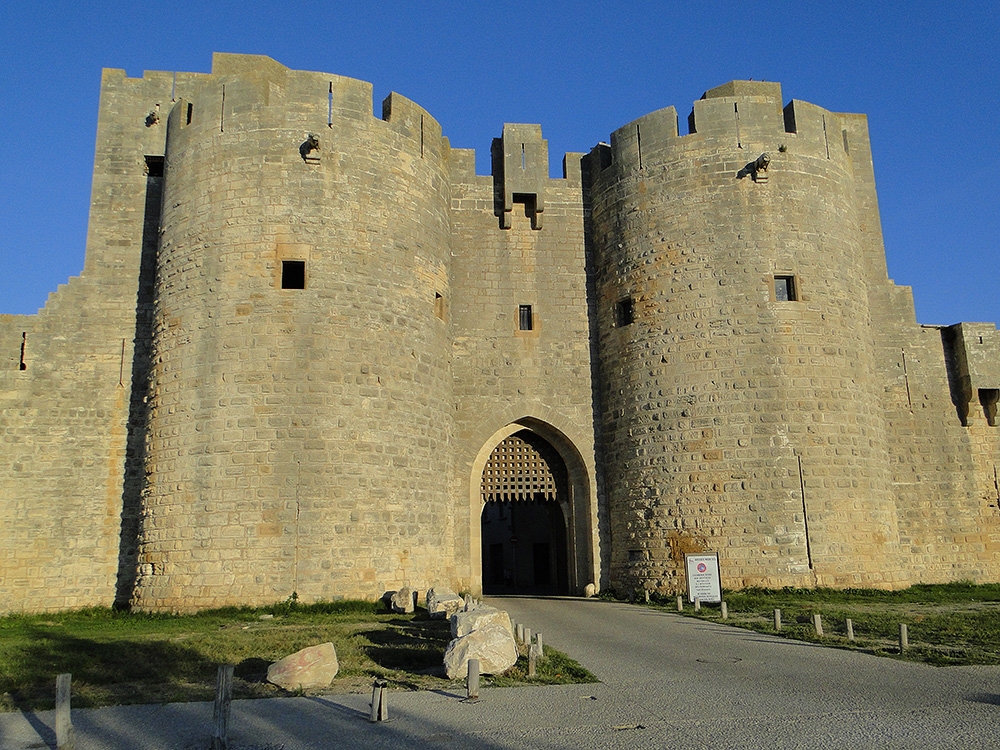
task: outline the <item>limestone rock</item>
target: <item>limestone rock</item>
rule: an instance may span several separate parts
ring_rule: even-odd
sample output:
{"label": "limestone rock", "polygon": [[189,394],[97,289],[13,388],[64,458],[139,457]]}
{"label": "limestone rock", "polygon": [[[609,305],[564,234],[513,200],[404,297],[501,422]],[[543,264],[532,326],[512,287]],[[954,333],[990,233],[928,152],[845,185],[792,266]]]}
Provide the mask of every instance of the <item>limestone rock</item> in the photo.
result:
{"label": "limestone rock", "polygon": [[489,623],[495,623],[504,627],[510,634],[513,639],[514,631],[508,613],[486,605],[479,604],[465,611],[459,612],[451,616],[451,630],[453,638],[461,637],[475,630],[479,630]]}
{"label": "limestone rock", "polygon": [[391,611],[395,613],[414,613],[414,598],[412,588],[405,586],[399,590],[392,593],[389,601]]}
{"label": "limestone rock", "polygon": [[272,683],[287,690],[321,688],[328,687],[340,669],[334,645],[330,642],[303,649],[276,662],[269,667],[267,673],[267,680]]}
{"label": "limestone rock", "polygon": [[486,674],[499,674],[513,666],[517,662],[518,653],[515,641],[508,629],[495,622],[488,622],[482,628],[450,641],[444,656],[444,666],[449,679],[457,679],[467,676],[469,658],[475,658],[480,660],[480,672]]}
{"label": "limestone rock", "polygon": [[427,590],[427,608],[431,618],[442,619],[449,618],[463,607],[465,603],[456,593],[445,587],[438,587]]}

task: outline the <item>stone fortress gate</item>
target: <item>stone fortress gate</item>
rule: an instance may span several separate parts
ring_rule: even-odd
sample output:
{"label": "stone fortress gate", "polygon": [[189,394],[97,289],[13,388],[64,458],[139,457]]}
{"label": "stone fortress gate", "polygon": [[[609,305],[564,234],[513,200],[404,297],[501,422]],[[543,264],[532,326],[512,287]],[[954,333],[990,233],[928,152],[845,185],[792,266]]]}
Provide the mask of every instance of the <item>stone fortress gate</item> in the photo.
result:
{"label": "stone fortress gate", "polygon": [[170,611],[298,599],[375,598],[388,589],[444,584],[472,592],[580,593],[585,586],[682,590],[685,552],[718,551],[724,586],[902,586],[959,579],[1000,581],[997,400],[1000,392],[1000,335],[990,323],[916,324],[910,291],[887,278],[866,119],[794,100],[785,105],[777,83],[735,81],[706,92],[681,127],[672,106],[626,124],[586,154],[566,154],[560,178],[552,178],[540,125],[507,124],[491,145],[492,174],[476,175],[474,151],[452,148],[431,113],[393,93],[374,117],[370,84],[326,73],[293,71],[264,56],[216,54],[210,74],[104,70],[85,266],[32,317],[0,314],[0,611],[25,611],[112,604]]}

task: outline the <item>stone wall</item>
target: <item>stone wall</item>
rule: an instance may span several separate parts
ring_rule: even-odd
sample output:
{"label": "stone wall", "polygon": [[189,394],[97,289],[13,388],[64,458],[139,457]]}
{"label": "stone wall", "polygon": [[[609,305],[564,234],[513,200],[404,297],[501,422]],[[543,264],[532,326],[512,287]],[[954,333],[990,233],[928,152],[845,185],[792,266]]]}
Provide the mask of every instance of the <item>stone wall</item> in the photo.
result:
{"label": "stone wall", "polygon": [[887,278],[866,119],[795,101],[784,107],[778,84],[737,81],[710,91],[694,107],[683,136],[673,107],[626,124],[586,156],[568,154],[560,178],[550,178],[547,145],[538,125],[507,124],[492,146],[492,174],[476,175],[474,152],[452,149],[432,115],[396,93],[373,115],[371,85],[330,74],[294,71],[259,55],[215,55],[211,74],[104,71],[85,268],[33,316],[0,315],[0,612],[116,604],[161,610],[381,595],[387,589],[445,584],[475,592],[482,588],[480,479],[492,449],[508,436],[527,429],[557,452],[568,473],[564,514],[569,586],[682,590],[684,552],[719,551],[724,586],[898,586],[961,579],[998,581],[1000,336],[992,323],[917,326],[910,291]]}
{"label": "stone wall", "polygon": [[[538,126],[505,124],[502,137],[493,142],[493,176],[475,176],[473,152],[453,151],[452,178],[452,282],[454,294],[449,310],[452,341],[456,420],[454,496],[467,498],[466,533],[461,539],[474,589],[481,587],[480,517],[483,507],[479,489],[483,468],[490,451],[507,435],[527,426],[557,449],[569,469],[573,496],[563,510],[569,529],[572,564],[569,576],[573,592],[600,578],[600,520],[594,442],[590,328],[579,153],[566,155],[563,178],[550,180],[547,147]],[[521,330],[520,307],[531,307],[531,329]],[[514,159],[504,168],[503,152]]]}
{"label": "stone wall", "polygon": [[129,418],[145,394],[133,388],[133,369],[143,369],[143,332],[137,329],[137,320],[148,315],[149,300],[138,295],[155,248],[160,178],[150,177],[146,155],[163,155],[163,123],[146,122],[151,113],[168,111],[175,77],[168,73],[147,73],[143,79],[128,79],[122,70],[106,70],[103,76],[85,269],[50,296],[44,308],[35,316],[0,315],[0,529],[0,611],[39,610],[113,603],[116,593],[124,497],[136,504],[137,478],[142,472],[134,460],[146,426]]}
{"label": "stone wall", "polygon": [[[168,129],[166,183],[156,298],[148,467],[136,603],[141,607],[184,609],[239,603],[261,604],[297,595],[305,600],[370,596],[407,584],[420,588],[454,577],[453,506],[448,490],[452,425],[450,355],[445,321],[437,314],[436,295],[449,296],[448,146],[431,115],[396,94],[386,101],[382,120],[371,116],[371,85],[330,75],[289,71],[273,62],[217,55],[212,74],[172,110]],[[301,264],[302,282],[289,285],[288,263]]]}

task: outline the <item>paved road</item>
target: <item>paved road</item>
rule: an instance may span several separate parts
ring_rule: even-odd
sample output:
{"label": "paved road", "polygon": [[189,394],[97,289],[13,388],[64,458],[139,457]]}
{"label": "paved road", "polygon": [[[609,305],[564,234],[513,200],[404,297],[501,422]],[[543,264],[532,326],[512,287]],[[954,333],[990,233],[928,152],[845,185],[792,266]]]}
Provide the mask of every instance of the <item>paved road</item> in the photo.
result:
{"label": "paved road", "polygon": [[[500,598],[490,601],[510,611],[513,619],[543,633],[545,643],[570,653],[601,678],[601,684],[484,690],[480,703],[462,704],[460,692],[391,693],[389,723],[368,724],[368,696],[336,696],[233,702],[231,750],[312,750],[318,748],[399,748],[403,747],[584,749],[589,748],[737,748],[779,750],[786,748],[960,749],[1000,747],[1000,667],[935,668],[793,642],[629,605],[577,599]],[[211,727],[211,703],[73,710],[78,750],[206,749]],[[54,747],[53,712],[0,715],[0,749],[7,750]]]}

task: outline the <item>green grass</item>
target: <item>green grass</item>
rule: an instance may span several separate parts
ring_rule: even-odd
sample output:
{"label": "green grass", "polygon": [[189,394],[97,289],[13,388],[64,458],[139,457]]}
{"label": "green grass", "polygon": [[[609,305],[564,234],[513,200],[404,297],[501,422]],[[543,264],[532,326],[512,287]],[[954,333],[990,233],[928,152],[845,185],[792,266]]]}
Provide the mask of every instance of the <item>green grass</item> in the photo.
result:
{"label": "green grass", "polygon": [[[781,636],[831,646],[862,650],[870,653],[943,666],[947,665],[1000,664],[1000,585],[960,582],[941,585],[919,585],[900,591],[860,589],[750,589],[724,592],[728,613],[727,624],[764,633],[773,633],[773,610],[781,608],[782,624]],[[685,615],[721,621],[720,607],[703,606],[701,613],[695,613],[690,604],[685,605]],[[899,623],[907,624],[909,649],[899,653]],[[651,604],[676,612],[675,599],[656,600]],[[812,615],[821,614],[824,633],[822,637],[816,635]],[[852,619],[855,641],[847,640],[846,618]]]}
{"label": "green grass", "polygon": [[[73,677],[73,705],[79,707],[213,699],[218,664],[235,664],[233,696],[237,698],[274,697],[288,693],[264,681],[269,664],[304,647],[329,641],[335,645],[341,669],[327,692],[362,692],[370,690],[374,677],[384,678],[396,689],[453,689],[462,682],[450,682],[441,675],[442,655],[451,637],[448,621],[429,619],[424,611],[412,616],[386,613],[381,603],[347,601],[309,605],[286,603],[263,608],[231,608],[190,615],[147,614],[94,609],[53,614],[0,616],[0,710],[35,710],[53,707],[55,675],[69,671]],[[537,677],[528,679],[525,659],[503,676],[492,678],[493,684],[506,685],[589,681],[595,679],[575,662],[546,647],[547,659],[540,664]]]}

